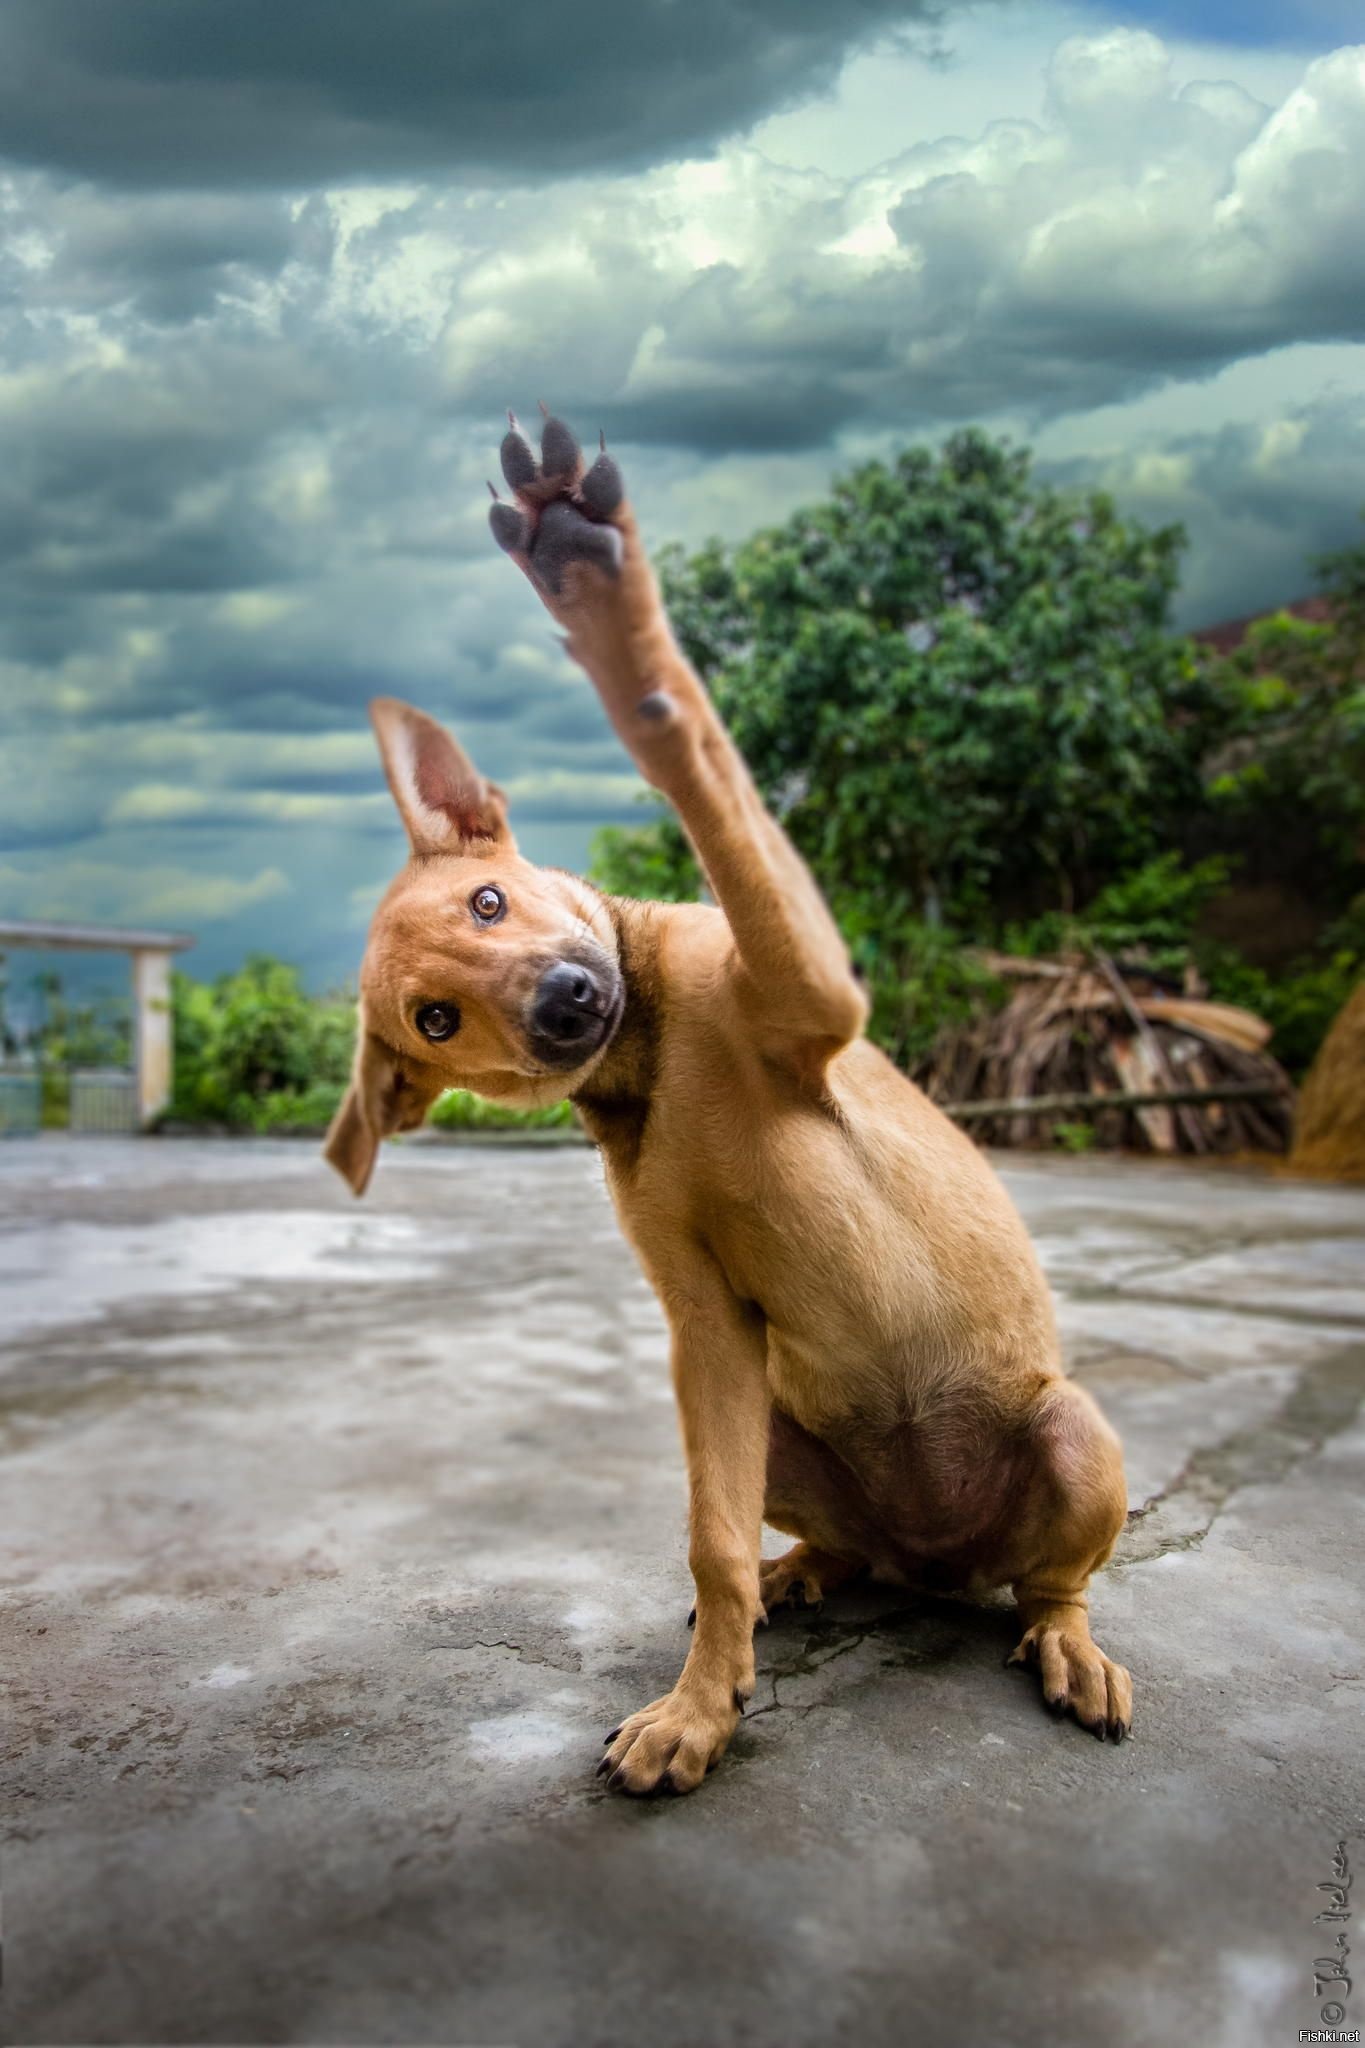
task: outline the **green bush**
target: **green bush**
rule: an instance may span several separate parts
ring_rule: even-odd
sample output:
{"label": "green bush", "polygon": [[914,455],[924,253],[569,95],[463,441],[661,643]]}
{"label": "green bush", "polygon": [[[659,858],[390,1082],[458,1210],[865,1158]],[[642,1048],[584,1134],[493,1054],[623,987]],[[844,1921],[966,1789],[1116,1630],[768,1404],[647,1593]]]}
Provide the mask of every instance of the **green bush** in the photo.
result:
{"label": "green bush", "polygon": [[252,955],[240,970],[204,984],[178,973],[173,979],[174,1093],[168,1114],[172,1120],[257,1130],[309,1127],[328,1122],[348,1078],[355,1030],[355,1002],[342,994],[315,1000],[304,991],[297,969],[264,955]]}
{"label": "green bush", "polygon": [[441,1097],[431,1111],[429,1121],[440,1129],[479,1129],[550,1128],[574,1125],[575,1120],[571,1104],[566,1101],[527,1111],[520,1111],[490,1102],[470,1091],[456,1089]]}
{"label": "green bush", "polygon": [[1049,912],[1025,925],[1007,925],[1002,936],[1003,950],[1027,957],[1084,951],[1096,946],[1114,954],[1143,953],[1156,972],[1178,972],[1188,958],[1200,913],[1228,882],[1228,862],[1215,856],[1189,866],[1179,852],[1166,851],[1105,886],[1080,913]]}
{"label": "green bush", "polygon": [[1304,961],[1287,974],[1272,976],[1246,962],[1230,948],[1199,948],[1200,964],[1213,997],[1254,1010],[1273,1027],[1269,1050],[1297,1081],[1305,1077],[1331,1024],[1365,972],[1365,947],[1342,945],[1321,959]]}
{"label": "green bush", "polygon": [[691,901],[698,897],[703,877],[687,840],[673,815],[665,813],[643,826],[604,826],[594,834],[590,848],[590,876],[607,893],[638,900]]}
{"label": "green bush", "polygon": [[851,902],[835,908],[854,963],[870,999],[869,1034],[897,1064],[911,1070],[929,1052],[941,1029],[965,1021],[978,1007],[1002,1003],[1006,993],[1003,983],[981,964],[955,931],[914,921],[903,923],[889,936],[878,932],[867,905]]}

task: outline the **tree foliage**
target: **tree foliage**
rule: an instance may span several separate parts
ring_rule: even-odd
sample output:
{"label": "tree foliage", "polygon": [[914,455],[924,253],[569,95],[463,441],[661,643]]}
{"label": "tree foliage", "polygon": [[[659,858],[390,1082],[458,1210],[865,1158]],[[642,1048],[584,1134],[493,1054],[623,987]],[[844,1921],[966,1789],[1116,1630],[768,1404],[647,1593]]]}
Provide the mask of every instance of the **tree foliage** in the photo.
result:
{"label": "tree foliage", "polygon": [[1214,837],[1237,852],[1246,868],[1291,878],[1314,895],[1327,913],[1339,914],[1365,883],[1365,544],[1324,559],[1319,574],[1329,609],[1322,620],[1305,620],[1284,611],[1255,623],[1233,653],[1210,664],[1209,676],[1220,721],[1220,734],[1206,765]]}
{"label": "tree foliage", "polygon": [[664,564],[668,600],[683,643],[711,687],[763,790],[835,899],[876,894],[883,920],[978,921],[994,906],[1019,912],[1078,901],[1160,847],[1162,827],[1198,790],[1178,724],[1200,691],[1193,651],[1166,627],[1181,541],[1177,528],[1152,533],[1119,518],[1105,495],[1067,496],[1033,481],[1028,454],[973,431],[954,436],[939,453],[913,448],[891,465],[871,462],[838,483],[830,499],[729,551],[715,544],[691,560],[676,553]]}
{"label": "tree foliage", "polygon": [[[1199,783],[1179,726],[1195,713],[1202,684],[1192,650],[1166,628],[1181,538],[1177,528],[1152,533],[1119,518],[1103,494],[1063,495],[1033,480],[1028,454],[973,431],[957,435],[938,453],[912,448],[893,464],[869,463],[839,482],[829,499],[730,549],[714,541],[696,554],[667,553],[662,564],[667,601],[682,644],[710,687],[760,786],[843,915],[873,900],[882,933],[918,922],[978,925],[994,916],[1073,904],[1161,847],[1164,824],[1197,797]],[[598,859],[604,872],[682,873],[664,826],[605,836]]]}
{"label": "tree foliage", "polygon": [[[1285,1057],[1299,1065],[1326,1021],[1325,1007],[1365,958],[1350,911],[1365,882],[1365,545],[1321,565],[1330,617],[1313,625],[1284,616],[1256,627],[1233,657],[1209,658],[1168,627],[1183,535],[1121,519],[1106,495],[1057,492],[1034,478],[1028,453],[972,430],[846,475],[827,499],[738,544],[664,553],[663,587],[679,640],[710,688],[766,799],[810,862],[874,991],[873,1032],[900,1059],[914,1059],[938,1024],[988,994],[961,949],[968,940],[1033,951],[1090,938],[1174,961],[1198,945],[1199,914],[1225,885],[1289,875],[1322,906],[1323,945],[1277,984],[1212,946],[1201,957],[1222,992],[1283,1017]],[[639,827],[606,829],[594,843],[594,877],[611,890],[671,900],[695,895],[701,877],[677,822],[663,813]]]}

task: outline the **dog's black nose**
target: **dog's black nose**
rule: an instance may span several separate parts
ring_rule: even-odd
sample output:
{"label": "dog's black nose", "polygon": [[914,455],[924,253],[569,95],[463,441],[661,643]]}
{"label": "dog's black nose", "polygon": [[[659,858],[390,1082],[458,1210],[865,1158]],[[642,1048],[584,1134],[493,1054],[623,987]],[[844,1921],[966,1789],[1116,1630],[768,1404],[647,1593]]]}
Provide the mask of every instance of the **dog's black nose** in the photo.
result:
{"label": "dog's black nose", "polygon": [[532,1012],[532,1026],[537,1035],[566,1047],[592,1038],[600,1033],[605,1005],[597,980],[587,968],[573,962],[559,962],[546,971],[540,980]]}

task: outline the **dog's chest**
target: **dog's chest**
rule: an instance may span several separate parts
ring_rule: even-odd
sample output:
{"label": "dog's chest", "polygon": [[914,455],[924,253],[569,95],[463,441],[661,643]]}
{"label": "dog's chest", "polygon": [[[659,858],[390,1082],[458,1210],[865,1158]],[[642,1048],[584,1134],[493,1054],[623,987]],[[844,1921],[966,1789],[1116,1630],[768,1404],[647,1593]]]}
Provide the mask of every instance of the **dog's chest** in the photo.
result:
{"label": "dog's chest", "polygon": [[659,1173],[649,1205],[655,1222],[650,1264],[681,1257],[699,1241],[724,1273],[734,1294],[760,1308],[770,1329],[770,1374],[793,1392],[835,1369],[842,1375],[902,1347],[932,1284],[922,1245],[883,1190],[868,1176],[839,1126],[812,1110],[768,1117],[755,1127],[736,1121],[719,1129],[694,1126],[691,1151],[659,1148],[669,1171]]}

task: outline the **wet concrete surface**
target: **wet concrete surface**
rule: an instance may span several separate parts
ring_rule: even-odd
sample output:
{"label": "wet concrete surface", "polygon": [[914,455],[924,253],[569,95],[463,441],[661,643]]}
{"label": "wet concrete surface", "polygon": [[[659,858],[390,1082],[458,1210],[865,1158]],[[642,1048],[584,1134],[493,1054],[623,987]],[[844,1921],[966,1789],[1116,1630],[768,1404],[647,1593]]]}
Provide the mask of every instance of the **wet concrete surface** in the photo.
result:
{"label": "wet concrete surface", "polygon": [[[605,1729],[671,1685],[687,1645],[684,1492],[660,1314],[620,1239],[589,1150],[388,1148],[367,1203],[356,1206],[307,1145],[58,1139],[0,1145],[0,1487],[4,1496],[6,2040],[13,2042],[701,2043],[1275,2044],[1319,2022],[1312,1967],[1339,1931],[1314,1924],[1339,1840],[1362,1868],[1365,1193],[1229,1172],[1083,1159],[1004,1162],[1055,1283],[1069,1362],[1125,1433],[1134,1517],[1092,1600],[1097,1638],[1135,1673],[1136,1736],[1117,1750],[1042,1712],[1032,1679],[1001,1668],[1014,1636],[1008,1610],[861,1591],[760,1634],[758,1695],[726,1761],[691,1799],[637,1804],[605,1793],[592,1775]],[[1365,2015],[1365,1936],[1347,2017]]]}

